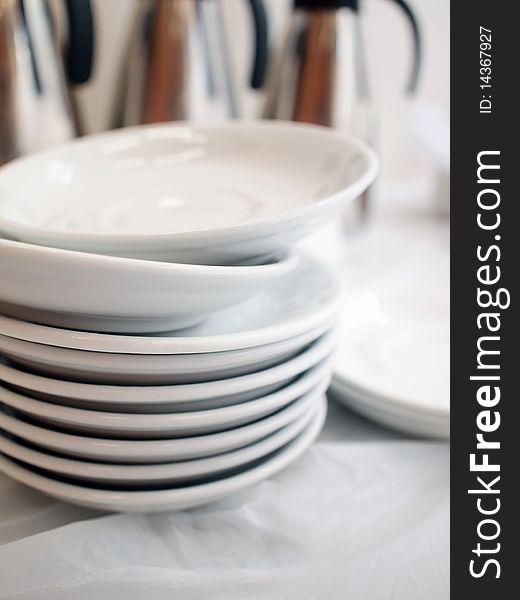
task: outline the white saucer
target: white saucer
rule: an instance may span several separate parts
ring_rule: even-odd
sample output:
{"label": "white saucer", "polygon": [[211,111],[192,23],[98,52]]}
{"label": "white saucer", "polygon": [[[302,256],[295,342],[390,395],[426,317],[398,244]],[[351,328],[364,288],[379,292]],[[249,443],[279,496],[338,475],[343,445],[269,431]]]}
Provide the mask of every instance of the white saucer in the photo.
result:
{"label": "white saucer", "polygon": [[237,350],[198,354],[124,354],[106,353],[71,349],[45,345],[0,335],[0,353],[14,363],[42,374],[48,377],[63,378],[92,383],[101,383],[125,385],[159,385],[197,383],[234,377],[262,370],[291,359],[308,344],[314,341],[332,327],[334,319],[318,327],[297,336],[271,344]]}
{"label": "white saucer", "polygon": [[313,368],[286,386],[272,393],[247,402],[243,402],[212,409],[183,412],[152,414],[113,412],[103,412],[95,410],[84,410],[33,399],[0,386],[0,402],[31,418],[36,423],[49,423],[67,431],[94,436],[98,435],[126,439],[155,439],[200,435],[229,429],[258,420],[281,409],[318,386],[324,392],[330,381],[331,364],[330,360]]}
{"label": "white saucer", "polygon": [[92,482],[98,485],[114,484],[137,487],[178,483],[200,478],[213,476],[242,466],[257,460],[277,450],[292,440],[303,431],[316,416],[314,411],[309,411],[285,427],[264,439],[240,449],[207,458],[169,463],[141,465],[127,465],[91,462],[58,456],[35,449],[0,434],[0,452],[8,456],[33,466],[64,476]]}
{"label": "white saucer", "polygon": [[48,325],[78,329],[119,333],[150,333],[184,328],[198,323],[214,312],[239,303],[259,293],[293,270],[298,263],[298,256],[292,253],[264,264],[249,266],[205,266],[169,263],[121,258],[36,246],[0,238],[0,312],[17,318]]}
{"label": "white saucer", "polygon": [[228,379],[192,384],[184,384],[164,386],[123,386],[81,383],[44,377],[25,372],[0,363],[0,379],[43,400],[78,407],[111,412],[178,412],[211,408],[244,402],[267,394],[281,387],[302,373],[329,357],[336,343],[334,332],[329,332],[289,361],[261,371]]}
{"label": "white saucer", "polygon": [[337,401],[369,419],[383,425],[410,435],[440,439],[450,439],[450,417],[444,417],[422,414],[410,409],[406,410],[402,406],[396,405],[384,398],[378,398],[355,389],[344,386],[335,381],[330,386],[330,393]]}
{"label": "white saucer", "polygon": [[48,476],[40,475],[0,454],[0,471],[20,482],[58,499],[101,510],[129,512],[146,512],[188,509],[213,502],[240,491],[275,474],[293,462],[311,445],[318,435],[324,422],[326,407],[324,402],[319,400],[318,410],[312,422],[297,438],[256,465],[238,474],[205,483],[183,487],[145,491],[119,491],[79,486],[58,481]]}
{"label": "white saucer", "polygon": [[341,270],[350,284],[340,322],[338,348],[335,360],[332,389],[337,399],[372,419],[411,434],[445,438],[449,436],[450,421],[449,229],[447,224],[433,219],[430,214],[408,205],[400,212],[396,209],[373,224],[371,230],[359,238],[346,252]]}
{"label": "white saucer", "polygon": [[334,379],[348,387],[363,391],[367,394],[387,399],[394,404],[432,415],[449,416],[449,362],[450,346],[449,323],[449,298],[435,290],[405,288],[401,286],[392,291],[366,290],[348,301],[344,310],[335,365]]}
{"label": "white saucer", "polygon": [[52,346],[110,353],[151,354],[186,354],[240,350],[285,340],[321,326],[336,316],[340,308],[342,285],[336,272],[316,259],[309,256],[302,255],[298,266],[284,277],[273,284],[269,289],[238,305],[214,314],[201,324],[183,331],[151,336],[109,335],[48,327],[0,315],[0,334],[10,337]]}
{"label": "white saucer", "polygon": [[35,425],[0,411],[0,428],[20,438],[53,451],[82,458],[114,463],[128,463],[133,464],[170,462],[211,456],[244,447],[268,436],[289,424],[302,415],[322,396],[327,382],[323,386],[319,386],[283,409],[257,422],[227,431],[200,436],[160,440],[126,440],[85,436],[66,433]]}
{"label": "white saucer", "polygon": [[13,161],[0,169],[0,229],[6,236],[42,245],[114,255],[200,264],[231,264],[256,256],[270,254],[288,246],[339,214],[347,202],[359,196],[375,178],[379,163],[373,152],[361,143],[329,128],[282,122],[254,121],[205,126],[192,126],[188,124],[163,124],[124,129],[87,137],[45,152]]}

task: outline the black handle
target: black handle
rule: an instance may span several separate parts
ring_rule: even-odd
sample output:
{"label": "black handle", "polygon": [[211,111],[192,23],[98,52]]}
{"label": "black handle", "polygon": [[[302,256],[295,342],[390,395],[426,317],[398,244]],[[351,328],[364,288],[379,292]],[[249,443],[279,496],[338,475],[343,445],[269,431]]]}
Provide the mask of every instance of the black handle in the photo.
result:
{"label": "black handle", "polygon": [[413,58],[412,67],[408,84],[406,88],[406,91],[411,94],[415,93],[417,87],[421,66],[422,43],[419,26],[415,14],[405,0],[392,0],[402,9],[409,21],[412,30],[413,42]]}
{"label": "black handle", "polygon": [[356,12],[358,11],[359,5],[359,0],[294,0],[293,4],[294,8],[313,9],[332,9],[349,8]]}
{"label": "black handle", "polygon": [[[421,66],[422,42],[418,23],[415,14],[405,0],[394,0],[395,3],[402,9],[409,21],[412,31],[414,50],[412,68],[409,81],[406,90],[409,93],[415,93],[417,87]],[[360,7],[360,0],[294,0],[294,8],[313,9],[333,9],[348,8],[358,14]]]}
{"label": "black handle", "polygon": [[269,51],[268,46],[268,21],[266,9],[263,0],[248,0],[253,19],[255,39],[255,48],[252,69],[251,73],[250,84],[253,89],[257,89],[261,88],[264,82],[267,68]]}
{"label": "black handle", "polygon": [[94,27],[92,9],[90,0],[65,0],[64,3],[68,26],[68,42],[64,52],[65,70],[68,82],[73,85],[82,84],[88,81],[92,74],[94,58]]}

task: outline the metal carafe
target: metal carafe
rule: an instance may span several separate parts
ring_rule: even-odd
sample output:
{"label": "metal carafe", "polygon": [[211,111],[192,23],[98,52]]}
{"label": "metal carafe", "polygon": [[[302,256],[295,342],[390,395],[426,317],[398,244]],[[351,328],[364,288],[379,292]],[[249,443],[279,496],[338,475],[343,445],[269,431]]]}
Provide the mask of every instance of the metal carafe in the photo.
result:
{"label": "metal carafe", "polygon": [[[268,73],[265,102],[262,117],[267,118],[291,120],[330,126],[352,133],[363,139],[373,147],[377,147],[378,131],[377,109],[374,102],[363,40],[363,33],[360,15],[360,0],[294,0],[294,9],[288,31],[278,56],[274,60]],[[417,20],[405,0],[392,0],[401,8],[411,27],[413,42],[412,68],[406,89],[410,94],[415,91],[419,75],[421,55],[421,42]],[[363,219],[367,215],[368,191],[360,199],[360,215]]]}
{"label": "metal carafe", "polygon": [[[147,123],[180,120],[205,121],[239,117],[238,100],[225,36],[222,10],[222,0],[136,0],[138,5],[122,72],[122,79],[117,93],[112,126],[116,127]],[[257,88],[262,85],[267,59],[267,22],[263,0],[247,0],[252,16],[252,23],[255,33],[255,48],[251,82],[252,87]]]}
{"label": "metal carafe", "polygon": [[89,78],[92,68],[93,39],[92,34],[92,16],[89,0],[66,0],[63,6],[68,28],[68,38],[63,49],[57,47],[53,21],[46,0],[0,0],[0,165],[20,155],[47,147],[74,137],[80,133],[80,124],[69,95],[68,84],[82,83]]}
{"label": "metal carafe", "polygon": [[[351,129],[355,102],[370,105],[371,100],[370,79],[364,50],[359,12],[359,0],[294,0],[294,10],[288,31],[279,54],[274,60],[268,76],[265,105],[263,111],[263,117],[300,121],[347,129]],[[402,8],[411,25],[414,44],[412,70],[407,90],[413,92],[416,88],[420,62],[420,41],[418,25],[413,13],[404,0],[393,0]],[[366,123],[364,136],[371,142],[375,134],[372,114],[369,107],[365,112]]]}

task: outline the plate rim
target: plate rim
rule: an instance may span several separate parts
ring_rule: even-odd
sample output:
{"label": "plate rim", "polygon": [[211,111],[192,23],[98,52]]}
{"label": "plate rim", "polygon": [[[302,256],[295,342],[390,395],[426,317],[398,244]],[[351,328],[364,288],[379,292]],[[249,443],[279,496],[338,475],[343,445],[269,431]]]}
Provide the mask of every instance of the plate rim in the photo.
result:
{"label": "plate rim", "polygon": [[150,435],[171,436],[183,434],[197,435],[235,427],[252,422],[283,408],[307,393],[323,381],[328,380],[332,361],[328,358],[304,372],[288,385],[255,399],[210,409],[163,413],[131,413],[86,409],[39,400],[0,386],[0,402],[40,423],[52,423],[58,426],[78,432],[87,432],[89,428],[103,430],[108,434]]}
{"label": "plate rim", "polygon": [[[48,454],[44,448],[24,446],[19,440],[10,438],[0,430],[0,454],[4,454],[38,468],[87,481],[102,481],[139,483],[183,480],[190,478],[208,476],[216,472],[222,472],[258,459],[281,447],[293,439],[308,425],[313,414],[311,409],[307,415],[305,413],[275,433],[252,444],[226,453],[192,460],[142,465],[109,463],[101,463],[79,459],[71,456]],[[223,459],[225,466],[220,463]]]}
{"label": "plate rim", "polygon": [[[310,426],[283,450],[258,466],[228,478],[223,478],[216,481],[172,490],[126,491],[95,490],[61,482],[57,482],[18,465],[0,453],[0,471],[21,483],[62,500],[93,507],[102,507],[106,510],[131,511],[141,512],[148,511],[180,510],[203,505],[235,493],[269,477],[283,469],[299,457],[306,449],[310,447],[319,434],[326,415],[326,401],[320,396],[317,416]],[[57,497],[56,489],[62,492]],[[113,508],[118,504],[118,509]]]}
{"label": "plate rim", "polygon": [[[144,403],[143,397],[147,398],[148,404],[171,404],[183,402],[193,402],[240,394],[280,382],[304,372],[330,355],[336,343],[336,335],[333,328],[289,360],[262,370],[238,376],[197,383],[146,386],[140,385],[117,385],[86,383],[59,379],[31,373],[0,363],[0,380],[24,389],[63,398],[69,398],[89,402],[109,402],[115,405],[121,402],[127,404]],[[17,378],[21,383],[16,383]]]}
{"label": "plate rim", "polygon": [[[308,254],[301,253],[299,264],[302,269],[310,269],[314,273],[326,274],[327,282],[326,298],[319,297],[318,305],[307,300],[306,314],[299,315],[291,319],[284,319],[283,323],[276,323],[236,332],[208,335],[150,336],[107,334],[53,327],[38,324],[0,315],[0,333],[5,336],[41,344],[66,348],[109,353],[134,354],[194,354],[238,350],[265,345],[287,339],[322,325],[339,314],[341,307],[344,286],[339,276],[333,268]],[[316,282],[317,289],[309,290],[308,294],[323,293],[321,282]],[[262,292],[268,296],[273,293],[274,285]],[[298,267],[286,277],[295,277],[299,271]],[[217,311],[211,318],[217,318],[221,311]],[[300,271],[299,286],[303,285]],[[307,275],[304,282],[308,286],[309,280]]]}
{"label": "plate rim", "polygon": [[283,409],[256,422],[226,431],[197,436],[156,440],[128,440],[88,436],[57,431],[23,421],[0,410],[0,428],[16,436],[46,448],[79,457],[102,461],[111,460],[123,463],[136,462],[140,464],[166,462],[171,462],[172,455],[180,460],[214,455],[247,445],[281,428],[305,412],[306,408],[326,392],[318,386]]}

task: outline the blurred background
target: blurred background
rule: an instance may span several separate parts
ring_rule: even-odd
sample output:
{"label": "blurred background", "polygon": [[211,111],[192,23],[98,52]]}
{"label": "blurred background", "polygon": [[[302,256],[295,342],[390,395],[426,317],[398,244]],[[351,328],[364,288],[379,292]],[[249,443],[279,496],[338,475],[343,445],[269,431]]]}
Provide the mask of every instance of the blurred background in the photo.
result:
{"label": "blurred background", "polygon": [[[439,168],[447,170],[449,97],[449,0],[408,0],[421,34],[420,69],[414,94],[405,93],[415,57],[412,32],[401,3],[394,0],[354,0],[341,3],[350,7],[333,12],[354,15],[360,24],[357,33],[350,22],[345,28],[338,19],[333,27],[322,21],[319,43],[334,41],[334,64],[331,71],[335,88],[334,102],[350,113],[350,120],[334,124],[368,139],[383,158],[379,186],[385,196],[429,194],[434,187]],[[8,117],[8,94],[12,95],[14,66],[9,66],[9,53],[16,54],[18,79],[29,78],[21,63],[29,61],[38,73],[42,85],[60,86],[53,78],[52,63],[62,51],[65,57],[65,70],[70,67],[70,54],[79,51],[79,64],[72,64],[72,82],[67,72],[64,76],[75,119],[81,121],[81,133],[99,132],[131,121],[117,121],[118,104],[125,93],[123,78],[145,87],[150,83],[137,83],[139,68],[146,71],[150,66],[137,65],[149,47],[138,41],[146,27],[156,27],[155,39],[160,38],[159,20],[155,26],[146,23],[160,17],[164,26],[173,15],[159,15],[165,0],[119,0],[115,1],[91,0],[91,17],[93,21],[93,51],[91,63],[81,55],[88,25],[88,3],[83,0],[50,0],[52,39],[58,42],[58,53],[53,59],[45,46],[44,3],[39,0],[26,1],[25,14],[20,18],[17,1],[2,0],[0,35],[4,58],[0,66],[0,94],[4,108],[2,126],[4,142],[13,120]],[[235,116],[254,118],[265,112],[267,84],[253,91],[249,84],[254,48],[254,29],[248,0],[169,0],[181,12],[183,4],[203,4],[208,31],[210,54],[218,55],[210,49],[223,43],[227,46],[227,77],[233,86]],[[295,48],[284,47],[294,30],[303,26],[294,15],[294,0],[264,0],[268,29],[267,80],[285,51],[285,59]],[[28,132],[18,154],[43,147],[72,135],[66,126],[48,112],[36,111],[23,92],[14,105]],[[371,119],[375,121],[369,134],[358,127],[363,118],[352,99],[353,88],[362,77],[369,84]],[[363,36],[363,63],[356,57],[352,47],[360,30]],[[196,36],[191,33],[182,41],[193,49]],[[212,118],[217,116],[200,110],[197,117]],[[318,1],[314,4],[328,7],[337,3]],[[52,102],[56,106],[58,90],[52,90]],[[313,2],[300,2],[299,13]],[[27,45],[36,58],[27,56]],[[23,39],[28,29],[31,40]],[[186,19],[186,28],[195,27]],[[67,12],[73,16],[67,25]],[[211,41],[217,30],[218,39]],[[178,31],[172,36],[185,35]]]}
{"label": "blurred background", "polygon": [[[399,8],[392,0],[362,0],[360,11],[365,33],[365,45],[372,89],[379,116],[379,152],[382,158],[380,185],[388,195],[403,192],[403,184],[411,195],[422,194],[432,186],[432,172],[435,166],[430,153],[424,148],[416,116],[417,111],[439,111],[446,119],[449,114],[449,0],[410,0],[409,4],[415,13],[421,30],[423,46],[421,71],[416,95],[412,97],[404,93],[412,58],[412,41],[408,25]],[[96,27],[98,32],[94,78],[77,91],[81,108],[85,115],[86,129],[90,132],[106,129],[111,119],[111,101],[117,85],[114,75],[122,61],[128,34],[139,0],[119,0],[112,2],[93,0]],[[257,117],[262,109],[263,91],[252,91],[247,84],[253,49],[251,20],[245,0],[224,0],[222,4],[232,66],[235,70],[243,115],[250,118]],[[286,34],[292,10],[292,0],[265,0],[270,26],[269,34],[271,58],[279,51]],[[340,102],[347,102],[348,91]]]}

